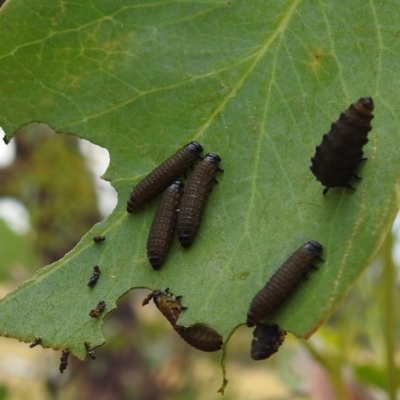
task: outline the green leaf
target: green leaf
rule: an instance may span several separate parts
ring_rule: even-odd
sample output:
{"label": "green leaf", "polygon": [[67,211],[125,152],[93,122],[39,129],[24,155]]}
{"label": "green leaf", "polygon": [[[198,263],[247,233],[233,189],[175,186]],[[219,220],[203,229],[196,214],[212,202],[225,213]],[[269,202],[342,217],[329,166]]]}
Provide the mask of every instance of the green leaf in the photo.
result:
{"label": "green leaf", "polygon": [[[101,320],[93,320],[87,315],[100,299],[107,301],[106,315],[125,292],[138,287],[157,288],[169,286],[175,294],[182,294],[187,309],[178,322],[187,325],[202,321],[213,326],[227,339],[237,326],[244,323],[248,306],[255,293],[296,248],[312,238],[325,246],[320,270],[312,274],[270,319],[299,336],[309,336],[335,309],[356,278],[372,258],[388,230],[398,207],[398,183],[400,162],[399,109],[397,61],[399,52],[397,4],[378,8],[373,2],[259,1],[140,2],[106,1],[70,3],[45,1],[29,2],[9,0],[0,12],[0,99],[1,107],[0,124],[9,136],[31,121],[44,121],[58,133],[70,133],[109,149],[112,162],[104,177],[118,190],[119,202],[112,215],[85,235],[75,249],[58,262],[47,267],[0,303],[0,333],[27,341],[41,335],[45,346],[67,347],[78,357],[85,357],[84,340],[95,346],[102,344]],[[200,142],[206,151],[220,154],[224,171],[210,196],[200,233],[191,249],[183,250],[175,240],[164,268],[153,272],[146,258],[146,239],[155,208],[155,202],[137,215],[126,214],[125,205],[132,187],[158,164],[192,139]],[[344,189],[332,189],[326,196],[310,171],[310,160],[323,135],[349,104],[364,96],[372,96],[376,105],[370,141],[364,149],[368,160],[358,171],[363,177],[354,193]],[[95,263],[102,268],[101,280],[93,290],[85,286]],[[100,245],[92,243],[92,236],[106,234],[106,241]]]}

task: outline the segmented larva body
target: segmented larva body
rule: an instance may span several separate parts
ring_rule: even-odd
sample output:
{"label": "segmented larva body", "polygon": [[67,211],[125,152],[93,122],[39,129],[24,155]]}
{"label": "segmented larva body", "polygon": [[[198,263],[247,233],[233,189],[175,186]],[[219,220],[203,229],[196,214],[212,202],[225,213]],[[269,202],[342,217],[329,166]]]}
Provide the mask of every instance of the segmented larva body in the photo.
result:
{"label": "segmented larva body", "polygon": [[97,318],[102,314],[105,309],[106,305],[105,301],[101,300],[102,301],[99,301],[95,309],[92,309],[89,314],[91,318]]}
{"label": "segmented larva body", "polygon": [[372,98],[361,98],[341,114],[338,120],[331,125],[331,129],[327,134],[323,135],[322,143],[316,147],[316,152],[312,160],[311,170],[316,177],[325,187],[323,194],[325,195],[331,187],[343,187],[355,190],[350,184],[350,179],[362,179],[355,174],[359,163],[365,160],[362,148],[368,141],[367,135],[372,130],[371,121],[374,117],[372,113],[374,106]]}
{"label": "segmented larva body", "polygon": [[41,337],[36,337],[32,343],[31,343],[29,347],[31,348],[35,347],[40,344],[41,344],[42,340]]}
{"label": "segmented larva body", "polygon": [[251,345],[251,358],[254,360],[264,360],[268,358],[273,354],[277,352],[279,348],[282,344],[287,333],[287,332],[283,330],[277,325],[265,325],[260,323],[256,325],[256,327],[253,332],[253,339]]}
{"label": "segmented larva body", "polygon": [[92,347],[91,348],[90,342],[85,341],[84,344],[87,355],[92,359],[96,359],[96,357]]}
{"label": "segmented larva body", "polygon": [[91,287],[91,288],[95,286],[100,276],[100,269],[97,265],[93,267],[93,273],[89,280],[87,284],[87,286]]}
{"label": "segmented larva body", "polygon": [[104,241],[105,240],[105,236],[95,236],[94,238],[93,236],[93,241],[96,243],[100,243]]}
{"label": "segmented larva body", "polygon": [[273,274],[264,287],[256,294],[251,302],[247,316],[247,326],[251,327],[262,321],[265,317],[279,306],[293,290],[312,265],[312,262],[319,258],[322,248],[320,244],[314,241],[309,241],[293,253],[285,263]]}
{"label": "segmented larva body", "polygon": [[192,243],[197,234],[203,215],[206,204],[211,188],[215,173],[218,171],[222,171],[219,167],[219,163],[221,159],[218,155],[209,153],[197,164],[189,179],[183,196],[181,202],[177,225],[178,234],[181,244],[184,248],[188,248]]}
{"label": "segmented larva body", "polygon": [[179,205],[183,192],[184,184],[179,181],[175,181],[164,192],[156,212],[150,231],[147,243],[147,253],[149,261],[154,270],[158,270],[161,266],[165,259],[169,250],[175,228]]}
{"label": "segmented larva body", "polygon": [[69,353],[68,349],[64,349],[66,350],[62,350],[62,354],[60,360],[60,364],[59,369],[60,373],[63,373],[66,368],[67,368],[68,364]]}
{"label": "segmented larva body", "polygon": [[205,324],[201,323],[197,323],[187,327],[180,325],[176,325],[175,328],[176,331],[188,344],[197,349],[206,352],[213,352],[217,351],[221,349],[223,344],[223,339],[221,335],[213,328]]}
{"label": "segmented larva body", "polygon": [[127,211],[130,213],[139,209],[150,201],[156,196],[161,193],[180,175],[188,169],[199,156],[203,149],[199,143],[192,141],[179,150],[149,174],[132,190],[129,201],[127,203]]}
{"label": "segmented larva body", "polygon": [[177,321],[183,309],[184,310],[188,308],[182,305],[180,300],[183,296],[175,296],[171,293],[169,293],[169,288],[166,288],[164,291],[157,289],[151,292],[142,302],[142,306],[147,305],[152,298],[157,307],[160,311],[167,319],[174,328]]}

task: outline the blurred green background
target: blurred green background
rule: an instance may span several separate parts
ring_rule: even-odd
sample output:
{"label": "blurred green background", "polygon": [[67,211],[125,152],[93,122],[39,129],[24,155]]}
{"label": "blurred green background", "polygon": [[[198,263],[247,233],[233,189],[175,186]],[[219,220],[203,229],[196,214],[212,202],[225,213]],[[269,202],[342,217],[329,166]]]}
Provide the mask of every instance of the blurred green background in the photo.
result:
{"label": "blurred green background", "polygon": [[[360,277],[341,306],[308,341],[299,340],[289,333],[279,352],[266,361],[253,361],[250,357],[252,330],[242,326],[236,330],[229,342],[226,363],[229,382],[224,398],[228,400],[341,399],[396,399],[399,394],[399,355],[400,332],[398,325],[398,269],[391,256],[399,244],[398,235],[400,224],[394,224],[374,262]],[[149,291],[135,289],[118,303],[118,309],[106,319],[104,330],[107,344],[95,350],[98,359],[82,362],[71,356],[67,370],[61,375],[58,370],[61,353],[38,346],[34,349],[13,339],[0,338],[0,399],[137,399],[146,400],[221,399],[217,391],[221,384],[220,353],[206,354],[190,347],[178,336],[152,303],[144,309],[140,303]],[[63,257],[95,223],[103,219],[116,202],[111,190],[99,189],[93,174],[93,148],[76,138],[55,134],[44,125],[34,124],[27,127],[13,138],[14,160],[0,169],[0,209],[4,199],[15,199],[24,205],[18,215],[26,220],[24,229],[11,229],[9,224],[0,219],[0,296],[4,296],[25,280],[31,278],[37,269]],[[65,164],[73,165],[74,176],[62,174]],[[7,220],[7,211],[1,215]]]}

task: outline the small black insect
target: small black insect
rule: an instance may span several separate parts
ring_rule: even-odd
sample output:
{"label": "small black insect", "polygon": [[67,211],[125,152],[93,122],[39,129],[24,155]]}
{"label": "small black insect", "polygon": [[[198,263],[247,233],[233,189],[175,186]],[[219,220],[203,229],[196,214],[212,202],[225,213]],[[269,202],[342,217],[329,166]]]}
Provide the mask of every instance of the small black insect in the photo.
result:
{"label": "small black insect", "polygon": [[95,236],[94,238],[93,236],[93,241],[96,243],[100,243],[104,241],[105,240],[105,236]]}
{"label": "small black insect", "polygon": [[339,119],[331,125],[331,129],[327,134],[323,135],[322,143],[316,147],[316,152],[314,156],[311,160],[312,164],[310,168],[313,173],[316,177],[325,187],[323,194],[325,195],[331,187],[343,187],[351,189],[356,189],[350,185],[350,179],[362,179],[355,172],[360,162],[367,160],[363,156],[363,147],[368,141],[367,135],[372,128],[370,122],[374,117],[372,113],[374,106],[372,98],[360,98],[357,102],[353,103],[350,107],[340,114]]}
{"label": "small black insect", "polygon": [[64,349],[66,350],[62,350],[62,355],[60,359],[60,364],[59,369],[60,373],[64,373],[62,372],[67,368],[68,364],[69,353],[68,349]]}
{"label": "small black insect", "polygon": [[31,343],[29,347],[32,348],[33,348],[38,345],[41,344],[42,339],[40,337],[36,337],[32,343]]}
{"label": "small black insect", "polygon": [[98,265],[97,265],[93,267],[93,273],[89,280],[87,284],[87,286],[92,287],[94,287],[96,284],[100,276],[100,269]]}
{"label": "small black insect", "polygon": [[182,296],[175,296],[171,293],[169,293],[169,288],[167,288],[163,291],[159,289],[154,290],[143,300],[142,305],[143,306],[147,305],[152,298],[157,307],[160,311],[167,319],[174,328],[177,321],[182,311],[187,309],[187,307],[181,305],[180,298],[181,300]]}
{"label": "small black insect", "polygon": [[187,327],[180,325],[176,325],[175,328],[176,331],[188,344],[197,349],[206,352],[212,352],[217,351],[221,349],[223,344],[223,339],[221,335],[213,328],[203,323],[197,323]]}
{"label": "small black insect", "polygon": [[320,244],[314,241],[309,241],[294,252],[282,266],[273,274],[264,287],[256,294],[251,302],[247,315],[247,326],[251,327],[262,321],[265,317],[279,306],[293,290],[300,280],[306,273],[308,269],[312,266],[312,262],[319,258],[322,248]]}
{"label": "small black insect", "polygon": [[96,357],[94,352],[91,346],[90,347],[90,342],[86,342],[88,341],[84,342],[84,345],[88,356],[92,359],[96,359]]}
{"label": "small black insect", "polygon": [[8,140],[7,136],[4,136],[3,138],[3,142],[7,145],[10,143],[9,138]]}
{"label": "small black insect", "polygon": [[95,309],[92,309],[89,314],[92,318],[97,318],[102,314],[104,310],[106,305],[105,301],[101,300],[102,301],[99,301]]}
{"label": "small black insect", "polygon": [[190,247],[198,231],[206,204],[211,188],[215,173],[223,170],[219,168],[219,163],[221,159],[217,154],[209,153],[197,164],[189,179],[183,196],[181,202],[177,225],[178,234],[181,245],[185,248]]}
{"label": "small black insect", "polygon": [[157,270],[160,268],[168,253],[175,228],[179,205],[183,192],[184,184],[179,181],[175,181],[165,190],[157,209],[150,231],[147,243],[147,253],[149,261],[153,268]]}
{"label": "small black insect", "polygon": [[199,143],[192,141],[179,150],[149,174],[132,190],[129,201],[127,203],[127,211],[130,213],[139,209],[146,204],[156,196],[162,192],[171,184],[173,180],[186,171],[189,166],[198,158],[203,149]]}
{"label": "small black insect", "polygon": [[254,360],[265,360],[278,351],[279,348],[282,344],[287,333],[287,332],[283,330],[277,325],[266,325],[259,323],[256,327],[253,332],[253,339],[251,345],[251,358]]}

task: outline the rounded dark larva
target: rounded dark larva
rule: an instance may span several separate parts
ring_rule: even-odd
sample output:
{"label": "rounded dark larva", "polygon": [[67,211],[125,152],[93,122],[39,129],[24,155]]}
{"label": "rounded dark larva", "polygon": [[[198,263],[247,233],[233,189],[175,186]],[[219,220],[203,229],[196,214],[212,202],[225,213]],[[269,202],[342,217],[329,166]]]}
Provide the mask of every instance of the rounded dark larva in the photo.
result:
{"label": "rounded dark larva", "polygon": [[172,156],[165,161],[144,178],[132,191],[127,206],[127,211],[130,213],[139,209],[150,201],[156,196],[165,190],[171,182],[181,174],[186,171],[189,166],[198,158],[203,149],[199,143],[193,141],[180,149]]}
{"label": "rounded dark larva", "polygon": [[372,128],[370,123],[373,118],[372,112],[374,108],[374,104],[372,98],[361,98],[341,114],[338,120],[331,125],[331,129],[327,134],[323,135],[322,143],[316,147],[316,152],[314,156],[311,160],[312,164],[310,168],[313,173],[316,177],[325,187],[323,194],[325,195],[331,187],[342,187],[354,189],[350,184],[351,179],[361,179],[355,173],[359,163],[367,159],[363,157],[363,147],[368,141],[367,135]]}
{"label": "rounded dark larva", "polygon": [[166,288],[164,291],[157,289],[151,292],[142,302],[142,306],[147,305],[152,298],[157,307],[160,311],[167,319],[174,328],[177,321],[183,309],[184,310],[188,308],[181,305],[180,298],[181,300],[182,296],[175,296],[169,292],[169,288]]}
{"label": "rounded dark larva", "polygon": [[97,318],[102,314],[104,310],[106,305],[105,301],[101,300],[102,301],[99,301],[95,309],[92,309],[89,314],[91,318]]}
{"label": "rounded dark larva", "polygon": [[192,243],[198,231],[209,194],[211,190],[211,186],[214,179],[214,176],[217,171],[224,171],[219,168],[219,163],[221,159],[218,155],[209,153],[197,164],[189,179],[183,196],[181,202],[177,225],[178,234],[181,244],[184,248],[188,248]]}
{"label": "rounded dark larva", "polygon": [[69,353],[68,349],[64,349],[66,350],[62,350],[62,354],[60,360],[60,364],[59,369],[60,373],[63,373],[66,368],[67,368],[68,364]]}
{"label": "rounded dark larva", "polygon": [[29,347],[32,348],[40,344],[41,344],[42,340],[40,337],[36,337],[32,343],[31,343]]}
{"label": "rounded dark larva", "polygon": [[201,323],[197,323],[188,327],[185,327],[181,325],[176,325],[175,328],[176,331],[188,344],[197,349],[206,352],[213,352],[217,351],[221,349],[223,344],[223,339],[221,335],[213,328],[205,324]]}
{"label": "rounded dark larva", "polygon": [[287,332],[283,330],[277,325],[271,325],[257,324],[257,325],[253,332],[253,339],[251,345],[251,358],[254,360],[265,360],[278,351],[279,348],[282,344],[287,333]]}
{"label": "rounded dark larva", "polygon": [[251,302],[247,315],[247,326],[251,327],[262,321],[265,317],[279,306],[293,290],[300,280],[305,274],[315,260],[319,259],[319,255],[323,249],[321,245],[314,241],[309,241],[293,253],[288,259],[272,276],[267,282],[265,286],[256,294]]}
{"label": "rounded dark larva", "polygon": [[156,271],[160,268],[168,253],[175,228],[179,205],[183,192],[184,184],[179,181],[175,181],[164,192],[156,212],[150,231],[147,243],[147,253],[150,264]]}
{"label": "rounded dark larva", "polygon": [[93,241],[96,243],[100,243],[104,241],[105,240],[105,236],[95,236],[94,238],[93,236]]}
{"label": "rounded dark larva", "polygon": [[89,280],[87,284],[87,286],[92,287],[94,287],[96,284],[100,276],[100,269],[97,265],[93,267],[93,273]]}

